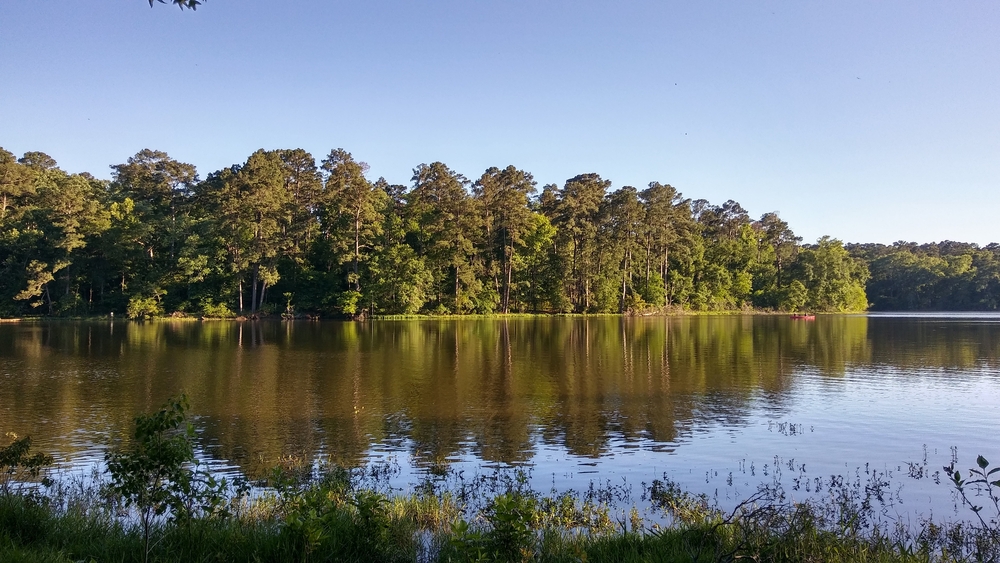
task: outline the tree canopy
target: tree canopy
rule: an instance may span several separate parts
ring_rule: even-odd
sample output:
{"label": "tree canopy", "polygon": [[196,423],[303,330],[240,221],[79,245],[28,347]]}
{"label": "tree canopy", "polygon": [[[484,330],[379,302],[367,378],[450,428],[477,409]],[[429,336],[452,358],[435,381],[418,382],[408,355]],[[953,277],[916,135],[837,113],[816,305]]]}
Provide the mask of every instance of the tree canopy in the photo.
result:
{"label": "tree canopy", "polygon": [[241,163],[199,177],[195,167],[148,148],[112,168],[111,181],[63,171],[52,157],[33,150],[19,158],[0,148],[0,315],[87,315],[113,312],[138,317],[171,314],[216,316],[298,314],[357,316],[372,314],[535,312],[632,313],[678,310],[860,311],[871,305],[878,309],[996,309],[1000,300],[1000,247],[950,243],[931,245],[845,245],[829,237],[806,245],[774,211],[755,218],[733,199],[719,204],[687,198],[672,185],[653,181],[644,188],[619,187],[595,173],[585,173],[539,189],[531,173],[513,166],[488,168],[473,181],[441,162],[417,165],[407,186],[369,179],[367,165],[342,148],[333,150],[320,162],[303,149],[257,150]]}

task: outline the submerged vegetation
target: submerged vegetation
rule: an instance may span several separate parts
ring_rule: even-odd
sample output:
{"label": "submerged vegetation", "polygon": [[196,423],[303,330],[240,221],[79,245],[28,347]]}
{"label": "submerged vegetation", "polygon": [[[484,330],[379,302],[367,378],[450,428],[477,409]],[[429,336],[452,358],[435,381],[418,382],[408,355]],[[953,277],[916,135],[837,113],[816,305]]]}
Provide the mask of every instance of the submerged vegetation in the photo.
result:
{"label": "submerged vegetation", "polygon": [[319,314],[340,316],[538,312],[615,313],[657,311],[783,310],[854,311],[866,309],[867,265],[831,238],[806,246],[774,212],[755,220],[734,200],[717,205],[687,198],[670,185],[652,182],[644,189],[627,186],[611,191],[611,182],[592,172],[539,188],[531,174],[513,167],[488,169],[473,182],[440,162],[416,166],[409,187],[366,178],[367,166],[340,148],[318,163],[306,150],[258,150],[242,163],[199,177],[194,166],[177,161],[160,151],[144,150],[112,168],[112,181],[64,171],[44,152],[26,152],[20,159],[0,148],[0,315],[84,316],[114,313],[138,319],[166,315],[218,317]]}
{"label": "submerged vegetation", "polygon": [[839,476],[809,480],[812,494],[794,501],[780,483],[768,483],[727,511],[665,479],[642,485],[641,512],[626,486],[592,486],[588,491],[543,494],[531,489],[523,472],[515,470],[468,478],[451,472],[434,472],[413,491],[398,491],[390,485],[392,467],[374,466],[352,470],[287,459],[264,480],[254,484],[216,480],[194,461],[192,436],[183,398],[171,401],[156,413],[136,417],[132,439],[112,449],[107,455],[107,478],[99,476],[89,484],[40,481],[52,458],[30,452],[30,439],[14,437],[0,452],[0,560],[9,561],[703,561],[998,561],[1000,554],[1000,483],[992,478],[999,472],[981,456],[966,477],[952,466],[944,471],[975,519],[954,523],[922,519],[902,524],[890,514],[892,488],[883,473],[866,470],[852,478]]}

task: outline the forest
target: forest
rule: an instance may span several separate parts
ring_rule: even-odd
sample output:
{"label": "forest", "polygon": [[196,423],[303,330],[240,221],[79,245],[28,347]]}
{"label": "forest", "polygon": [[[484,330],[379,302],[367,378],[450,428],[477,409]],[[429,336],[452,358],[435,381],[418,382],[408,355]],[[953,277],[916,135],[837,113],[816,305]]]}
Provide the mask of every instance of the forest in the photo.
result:
{"label": "forest", "polygon": [[409,186],[368,179],[368,166],[343,149],[332,150],[320,163],[304,149],[255,151],[245,162],[199,177],[195,167],[148,148],[112,168],[111,181],[61,170],[52,156],[30,151],[19,158],[0,147],[0,316],[52,315],[72,317],[115,314],[136,318],[163,316],[245,317],[310,315],[355,318],[373,315],[534,313],[644,313],[695,311],[790,311],[841,312],[867,310],[995,310],[1000,292],[1000,247],[947,242],[938,244],[848,244],[826,237],[806,245],[774,211],[753,219],[739,203],[686,198],[671,185],[652,181],[643,190],[628,185],[612,190],[610,181],[593,172],[539,188],[531,173],[512,167],[487,169],[473,181],[440,162],[416,166]]}

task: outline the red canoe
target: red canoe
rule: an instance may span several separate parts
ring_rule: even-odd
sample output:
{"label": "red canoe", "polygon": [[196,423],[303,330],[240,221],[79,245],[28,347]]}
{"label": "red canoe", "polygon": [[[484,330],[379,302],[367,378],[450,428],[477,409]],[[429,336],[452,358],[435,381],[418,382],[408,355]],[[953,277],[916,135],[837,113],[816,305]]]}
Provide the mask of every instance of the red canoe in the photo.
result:
{"label": "red canoe", "polygon": [[790,316],[791,319],[802,320],[815,320],[816,316],[815,315],[799,314],[794,314]]}

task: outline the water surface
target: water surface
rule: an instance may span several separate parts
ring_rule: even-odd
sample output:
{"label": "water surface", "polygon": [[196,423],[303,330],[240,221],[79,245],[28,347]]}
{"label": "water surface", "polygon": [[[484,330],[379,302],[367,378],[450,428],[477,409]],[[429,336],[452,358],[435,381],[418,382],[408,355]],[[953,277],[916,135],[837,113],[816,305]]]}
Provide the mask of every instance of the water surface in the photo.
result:
{"label": "water surface", "polygon": [[[282,456],[322,457],[351,466],[390,456],[402,466],[404,479],[416,479],[430,467],[476,468],[515,465],[531,467],[536,480],[559,487],[583,487],[589,479],[648,481],[665,474],[697,490],[728,496],[733,488],[751,489],[776,470],[826,475],[866,465],[905,475],[907,462],[927,460],[932,471],[958,455],[960,464],[973,465],[976,453],[1000,459],[1000,316],[987,314],[821,316],[812,322],[779,316],[709,316],[654,318],[551,318],[344,322],[37,322],[0,324],[0,431],[33,436],[37,449],[52,452],[63,464],[80,467],[99,459],[109,439],[127,434],[135,413],[154,410],[172,395],[186,391],[197,419],[201,454],[253,476]],[[911,495],[926,496],[936,508],[949,504],[948,490],[928,481],[905,484]]]}

